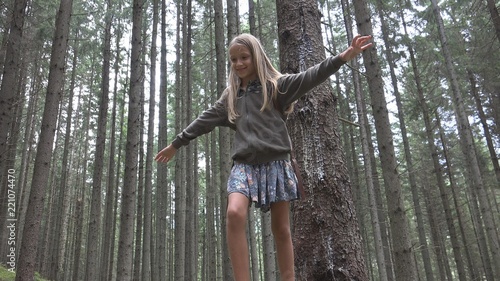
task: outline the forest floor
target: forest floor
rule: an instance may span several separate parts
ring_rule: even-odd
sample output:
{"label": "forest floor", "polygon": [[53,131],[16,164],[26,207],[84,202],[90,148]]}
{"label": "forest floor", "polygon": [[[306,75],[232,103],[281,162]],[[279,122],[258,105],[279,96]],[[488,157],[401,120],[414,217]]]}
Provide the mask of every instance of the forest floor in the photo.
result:
{"label": "forest floor", "polygon": [[[0,281],[14,281],[15,279],[16,274],[15,273],[10,271],[2,265],[0,263]],[[40,273],[36,273],[35,276],[35,280],[38,281],[48,281],[47,279],[43,279],[39,274]]]}

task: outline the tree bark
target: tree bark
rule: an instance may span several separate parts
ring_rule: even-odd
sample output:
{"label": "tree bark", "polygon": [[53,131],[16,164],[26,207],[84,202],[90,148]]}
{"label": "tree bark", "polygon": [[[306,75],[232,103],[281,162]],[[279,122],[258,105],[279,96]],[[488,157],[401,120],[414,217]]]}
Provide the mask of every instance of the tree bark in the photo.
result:
{"label": "tree bark", "polygon": [[[372,173],[373,168],[370,157],[369,136],[369,127],[364,100],[364,96],[361,90],[361,83],[360,76],[357,70],[359,67],[357,60],[353,59],[351,65],[355,69],[352,73],[356,104],[360,130],[360,140],[362,149],[365,177],[368,194],[368,200],[369,204],[372,228],[374,239],[374,245],[379,277],[381,281],[387,281],[388,277],[384,252],[379,216],[374,184],[374,179]],[[351,42],[353,38],[351,27],[352,25],[348,2],[342,0],[344,19],[348,36],[348,42]]]}
{"label": "tree bark", "polygon": [[481,217],[486,231],[490,247],[492,266],[495,276],[500,276],[500,242],[495,228],[495,224],[490,203],[485,189],[482,175],[479,166],[473,137],[467,113],[464,106],[463,97],[458,84],[458,80],[453,61],[448,46],[448,42],[439,8],[436,0],[431,0],[434,14],[437,21],[437,25],[441,44],[441,48],[446,64],[446,69],[448,73],[448,80],[451,87],[452,100],[454,108],[461,149],[467,162],[466,168],[468,175],[470,187],[476,195],[480,206]]}
{"label": "tree bark", "polygon": [[[414,266],[413,257],[409,234],[408,223],[405,210],[400,179],[397,169],[397,164],[391,128],[381,73],[376,46],[368,51],[363,53],[364,64],[368,77],[368,84],[370,91],[373,115],[374,115],[377,139],[378,144],[383,176],[386,187],[386,196],[389,213],[393,243],[396,280],[414,280],[416,277],[416,271]],[[354,0],[355,15],[359,34],[373,34],[369,10],[365,0]]]}
{"label": "tree bark", "polygon": [[[479,94],[476,81],[475,80],[473,72],[471,70],[467,70],[467,72],[470,84],[472,96],[474,97],[475,104],[476,106],[479,119],[483,128],[484,137],[486,141],[487,145],[497,182],[497,186],[500,186],[500,168],[499,159],[497,154],[495,150],[495,146],[490,131],[487,121],[488,121],[483,107],[483,103]],[[494,212],[499,213],[498,205],[493,195],[491,199],[495,208]],[[491,185],[492,188],[495,185]]]}
{"label": "tree bark", "polygon": [[261,212],[261,218],[260,216],[261,224],[262,247],[263,253],[263,262],[264,280],[275,280],[277,277],[277,269],[275,253],[274,241],[271,229],[271,222],[270,213]]}
{"label": "tree bark", "polygon": [[[154,242],[156,246],[151,248],[154,255],[152,270],[152,281],[158,281],[165,279],[167,275],[166,267],[167,263],[167,250],[166,246],[167,226],[167,206],[169,190],[167,179],[168,169],[166,165],[157,165],[156,205],[155,218],[156,233]],[[161,32],[160,67],[160,82],[158,112],[159,110],[158,133],[158,147],[166,147],[168,144],[167,125],[168,127],[167,112],[167,59],[166,12],[166,0],[161,0]]]}
{"label": "tree bark", "polygon": [[23,240],[20,253],[20,258],[16,278],[17,281],[33,279],[35,269],[38,246],[37,242],[39,234],[41,220],[43,212],[44,195],[47,184],[47,178],[50,168],[50,163],[52,156],[52,148],[54,140],[58,109],[61,100],[64,81],[65,59],[67,48],[72,6],[72,0],[61,0],[56,20],[56,28],[52,48],[49,77],[42,121],[42,126],[35,161],[35,166],[32,181],[32,185],[28,207],[26,213],[26,219],[23,234]]}
{"label": "tree bark", "polygon": [[[81,140],[84,145],[81,146],[78,153],[78,158],[79,160],[77,165],[82,171],[82,173],[77,175],[76,180],[77,185],[76,188],[77,193],[76,196],[75,210],[73,218],[76,221],[75,226],[75,245],[73,261],[73,276],[72,280],[78,280],[80,272],[80,266],[83,264],[79,261],[82,255],[83,243],[83,229],[85,208],[84,204],[87,200],[85,192],[87,177],[87,165],[89,149],[88,150],[89,136],[89,131],[91,100],[90,96],[87,103],[83,103],[86,101],[79,102],[79,109],[81,109],[83,122],[78,139]],[[82,271],[86,270],[84,267]]]}
{"label": "tree bark", "polygon": [[125,281],[132,280],[133,256],[134,226],[137,180],[138,155],[140,123],[140,94],[142,81],[141,72],[142,63],[140,53],[142,49],[142,38],[141,34],[142,26],[143,1],[137,0],[133,0],[133,7],[132,45],[131,58],[131,67],[128,111],[127,134],[127,139],[125,151],[125,167],[124,182],[122,194],[122,201],[120,219],[120,231],[117,266],[117,280],[121,280]]}
{"label": "tree bark", "polygon": [[[5,61],[2,62],[3,64],[2,80],[0,88],[0,181],[5,178],[4,173],[6,169],[5,165],[7,161],[6,157],[8,148],[11,144],[9,141],[9,133],[11,125],[15,118],[14,111],[17,99],[16,94],[18,93],[17,89],[17,82],[20,66],[21,68],[20,56],[25,13],[28,0],[15,0],[13,13],[10,26],[10,32],[8,36],[5,57]],[[2,193],[1,196],[8,193]],[[2,203],[7,200],[2,200]]]}
{"label": "tree bark", "polygon": [[112,279],[109,274],[114,255],[113,255],[111,250],[115,240],[112,235],[115,224],[114,206],[115,202],[116,192],[115,178],[119,178],[115,175],[117,169],[116,168],[117,163],[115,161],[117,143],[116,142],[116,127],[118,104],[118,79],[120,55],[119,48],[119,42],[122,38],[122,34],[120,30],[117,30],[115,44],[116,49],[115,52],[114,75],[113,98],[110,127],[111,127],[109,143],[110,143],[109,154],[110,155],[107,173],[106,194],[105,209],[102,228],[104,237],[103,238],[101,257],[101,269],[100,276],[104,279]]}
{"label": "tree bark", "polygon": [[[175,280],[187,280],[186,273],[186,195],[186,176],[187,174],[186,157],[191,157],[193,143],[186,148],[178,151],[176,155],[175,168],[175,214],[174,252]],[[187,0],[183,0],[177,7],[176,39],[177,45],[182,47],[176,49],[176,60],[175,65],[176,69],[175,86],[176,84],[175,111],[175,122],[176,134],[180,133],[182,129],[187,125],[186,112],[188,107],[185,105],[186,97],[185,78],[186,72],[185,56],[185,52],[182,50],[186,47],[185,16],[185,4]]]}
{"label": "tree bark", "polygon": [[[153,162],[152,160],[154,156],[153,152],[154,148],[154,129],[155,111],[156,79],[150,79],[149,105],[147,135],[146,161],[145,166],[145,178],[144,211],[144,218],[142,250],[142,280],[151,280],[152,268],[151,262],[153,257],[151,253],[152,248],[152,224],[153,220],[152,213],[152,184]],[[159,13],[159,0],[153,0],[153,15],[151,43],[150,51],[151,77],[156,77],[156,69],[157,49],[156,39],[158,31]]]}
{"label": "tree bark", "polygon": [[[64,273],[65,271],[64,264],[66,260],[66,249],[68,233],[69,217],[69,211],[71,203],[70,199],[73,198],[74,186],[69,184],[70,169],[70,153],[73,149],[72,141],[75,141],[71,138],[73,114],[73,97],[74,97],[76,74],[79,43],[77,41],[73,47],[72,70],[70,88],[70,94],[68,98],[68,104],[65,133],[64,148],[61,168],[62,168],[59,188],[60,188],[61,195],[58,203],[61,221],[58,225],[59,229],[54,232],[58,235],[59,251],[56,256],[57,265],[56,272],[56,279],[60,280],[64,279]],[[76,30],[76,38],[79,38],[79,32]]]}
{"label": "tree bark", "polygon": [[[230,158],[230,133],[228,128],[219,128],[219,154],[220,180],[221,188],[219,193],[221,210],[220,215],[220,225],[222,240],[221,250],[222,250],[221,260],[222,264],[222,272],[223,280],[232,280],[232,271],[228,249],[226,245],[226,215],[225,208],[227,204],[227,191],[226,186],[231,165]],[[214,22],[215,28],[215,36],[216,70],[217,92],[220,97],[226,87],[226,67],[227,63],[225,47],[226,47],[226,39],[224,35],[224,18],[222,0],[214,0],[214,14],[215,18]],[[233,37],[227,37],[228,40]]]}
{"label": "tree bark", "polygon": [[[419,192],[419,188],[417,185],[415,165],[412,157],[410,144],[406,126],[406,119],[403,107],[401,94],[399,90],[398,79],[396,76],[396,65],[393,53],[391,48],[385,48],[385,54],[387,63],[388,63],[394,96],[396,101],[397,111],[397,115],[401,132],[401,136],[403,141],[404,157],[408,171],[408,176],[413,203],[415,217],[416,217],[419,247],[422,261],[424,265],[425,275],[427,281],[433,281],[434,277],[425,230]],[[382,0],[377,0],[377,8],[381,24],[382,36],[386,46],[390,46],[390,33],[389,28],[384,11],[387,10]]]}
{"label": "tree bark", "polygon": [[[362,253],[361,239],[351,193],[349,179],[338,129],[338,118],[335,110],[336,100],[329,85],[324,83],[299,100],[289,117],[287,123],[298,161],[302,168],[302,175],[308,198],[293,205],[293,239],[297,255],[295,254],[296,280],[368,280]],[[316,1],[276,1],[278,22],[281,73],[297,73],[325,59],[320,22],[320,15]]]}
{"label": "tree bark", "polygon": [[104,40],[102,48],[103,54],[103,64],[101,72],[102,81],[101,82],[101,94],[99,100],[99,108],[97,124],[97,132],[96,145],[92,183],[91,211],[90,212],[87,242],[87,257],[86,280],[96,280],[101,279],[99,270],[95,270],[100,266],[100,254],[102,250],[100,243],[101,239],[101,227],[102,181],[104,166],[104,157],[107,135],[107,127],[109,96],[109,81],[111,53],[111,32],[112,16],[110,15],[111,7],[111,0],[107,0],[105,25],[104,36]]}
{"label": "tree bark", "polygon": [[500,43],[500,17],[497,6],[498,5],[497,3],[496,5],[494,0],[486,0],[488,9],[490,13],[491,17],[494,27],[496,34],[496,36]]}

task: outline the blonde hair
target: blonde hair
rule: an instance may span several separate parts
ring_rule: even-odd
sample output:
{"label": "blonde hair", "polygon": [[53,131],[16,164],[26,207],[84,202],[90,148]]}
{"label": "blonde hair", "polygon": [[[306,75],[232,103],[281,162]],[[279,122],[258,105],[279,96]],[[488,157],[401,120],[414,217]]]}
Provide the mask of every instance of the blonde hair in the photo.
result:
{"label": "blonde hair", "polygon": [[[275,69],[265,52],[259,40],[251,34],[241,34],[234,38],[229,44],[229,48],[235,45],[241,45],[246,47],[250,52],[257,75],[259,81],[262,86],[263,104],[260,111],[263,111],[270,106],[274,106],[273,104],[278,92],[277,81],[282,75],[279,71]],[[237,92],[240,85],[240,79],[235,72],[232,63],[231,65],[228,80],[227,96],[228,116],[230,122],[233,123],[239,115],[235,108],[237,96]],[[268,92],[271,91],[271,101],[269,98]]]}

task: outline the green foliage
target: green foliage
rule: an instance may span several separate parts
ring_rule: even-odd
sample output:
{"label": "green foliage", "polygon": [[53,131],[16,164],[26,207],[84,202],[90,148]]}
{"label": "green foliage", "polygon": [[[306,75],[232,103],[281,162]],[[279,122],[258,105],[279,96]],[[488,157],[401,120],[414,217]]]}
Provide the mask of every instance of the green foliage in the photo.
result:
{"label": "green foliage", "polygon": [[[16,275],[15,273],[10,271],[2,265],[0,265],[0,281],[14,281],[15,279]],[[46,279],[42,278],[38,272],[36,272],[35,275],[35,281],[49,281]]]}

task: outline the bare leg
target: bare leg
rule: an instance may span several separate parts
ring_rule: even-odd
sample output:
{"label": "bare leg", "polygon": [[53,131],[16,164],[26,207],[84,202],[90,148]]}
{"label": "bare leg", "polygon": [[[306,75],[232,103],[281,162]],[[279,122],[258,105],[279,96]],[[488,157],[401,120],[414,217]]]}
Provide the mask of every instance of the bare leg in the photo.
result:
{"label": "bare leg", "polygon": [[249,205],[249,200],[245,195],[238,193],[232,193],[228,196],[227,219],[227,240],[235,281],[250,281],[249,262],[249,253],[246,234],[246,228]]}
{"label": "bare leg", "polygon": [[294,253],[291,236],[289,214],[289,202],[285,201],[271,204],[271,227],[275,240],[277,251],[278,264],[282,281],[295,281],[294,262]]}

